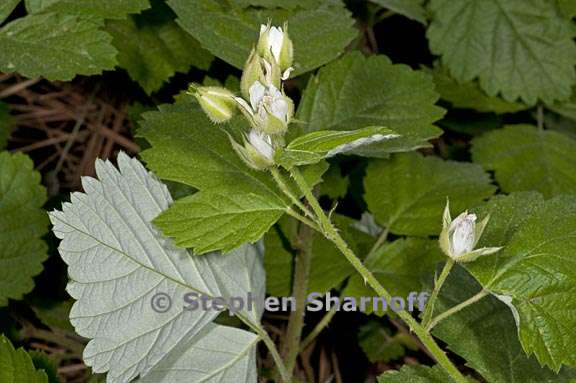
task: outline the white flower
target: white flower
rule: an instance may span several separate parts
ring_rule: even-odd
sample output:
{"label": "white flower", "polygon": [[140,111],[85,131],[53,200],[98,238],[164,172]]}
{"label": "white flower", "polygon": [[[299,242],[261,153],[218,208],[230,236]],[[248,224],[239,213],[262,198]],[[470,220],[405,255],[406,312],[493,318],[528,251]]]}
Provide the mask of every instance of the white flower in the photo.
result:
{"label": "white flower", "polygon": [[285,132],[292,117],[293,111],[293,105],[292,101],[273,85],[263,85],[260,81],[256,81],[249,89],[250,104],[237,96],[236,99],[242,111],[252,123],[253,127],[268,134],[280,134]]}
{"label": "white flower", "polygon": [[490,217],[488,216],[477,225],[476,223],[477,217],[475,214],[470,214],[466,211],[460,214],[456,219],[452,220],[449,208],[449,203],[447,202],[444,212],[443,219],[443,229],[440,235],[439,244],[444,253],[457,262],[470,262],[481,256],[492,254],[500,250],[502,247],[488,247],[477,249],[475,248],[488,222]]}
{"label": "white flower", "polygon": [[265,59],[274,59],[284,73],[282,77],[288,78],[291,68],[293,60],[293,45],[288,35],[286,23],[283,28],[281,27],[276,27],[269,24],[267,25],[261,25],[260,32],[260,38],[258,44],[258,51]]}

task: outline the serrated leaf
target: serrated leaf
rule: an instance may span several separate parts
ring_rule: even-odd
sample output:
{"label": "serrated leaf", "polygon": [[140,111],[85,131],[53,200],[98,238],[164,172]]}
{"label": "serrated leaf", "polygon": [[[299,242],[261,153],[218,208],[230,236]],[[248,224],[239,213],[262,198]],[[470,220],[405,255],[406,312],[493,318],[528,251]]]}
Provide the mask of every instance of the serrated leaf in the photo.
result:
{"label": "serrated leaf", "polygon": [[7,104],[0,102],[0,150],[4,149],[10,136],[11,132],[12,119],[11,119],[9,106]]}
{"label": "serrated leaf", "polygon": [[0,71],[9,72],[17,72],[28,77],[44,77],[49,80],[69,81],[76,75],[91,75],[98,74],[107,69],[113,69],[116,64],[116,51],[111,43],[112,38],[106,32],[99,30],[100,24],[91,19],[87,19],[72,15],[66,15],[55,13],[29,15],[11,22],[0,29]]}
{"label": "serrated leaf", "polygon": [[138,380],[138,383],[155,383],[164,382],[168,383],[209,382],[238,382],[257,383],[256,360],[256,347],[259,337],[252,333],[238,329],[219,325],[208,325],[198,341],[193,340],[190,344],[184,344],[168,356],[143,379]]}
{"label": "serrated leaf", "polygon": [[[185,343],[190,347],[203,340],[206,333],[202,333],[218,314],[216,310],[185,310],[184,295],[191,292],[216,297],[246,296],[250,291],[258,303],[264,296],[264,275],[259,247],[245,246],[227,254],[214,253],[203,257],[192,257],[186,250],[176,247],[153,227],[151,221],[173,202],[167,189],[137,161],[121,153],[118,157],[119,171],[110,162],[96,161],[96,172],[100,180],[83,178],[84,193],[72,193],[70,203],[63,204],[63,210],[50,213],[55,235],[62,240],[59,247],[60,254],[69,267],[70,282],[67,290],[76,301],[71,312],[71,322],[79,335],[91,339],[84,352],[84,360],[96,373],[108,371],[108,383],[125,382],[153,371],[161,361],[181,354],[178,349]],[[260,311],[247,308],[235,314],[252,328],[259,328]],[[230,366],[216,355],[206,354],[211,367],[224,371]],[[164,294],[162,306],[156,305],[158,294]],[[256,369],[255,363],[247,369]],[[157,383],[173,382],[168,379]],[[222,380],[231,383],[237,380]]]}
{"label": "serrated leaf", "polygon": [[436,85],[436,89],[440,94],[443,99],[449,102],[456,108],[473,109],[482,112],[491,112],[499,114],[510,113],[515,113],[529,108],[528,106],[519,102],[509,102],[497,96],[489,96],[483,91],[475,81],[459,82],[452,78],[446,68],[440,65],[436,65],[431,71],[434,77],[434,81]]}
{"label": "serrated leaf", "polygon": [[0,370],[0,381],[3,383],[48,383],[48,378],[44,371],[40,370],[36,370],[29,355],[21,348],[16,350],[4,335],[0,335],[0,366],[3,366]]}
{"label": "serrated leaf", "polygon": [[[558,375],[546,367],[541,367],[534,357],[526,357],[518,339],[516,326],[512,314],[507,306],[493,297],[485,297],[480,301],[446,319],[434,328],[433,335],[447,343],[450,350],[464,358],[468,366],[478,372],[490,383],[569,383],[576,377],[576,373],[565,368]],[[439,313],[462,302],[477,293],[481,289],[473,278],[459,267],[453,271],[445,284],[436,306]]]}
{"label": "serrated leaf", "polygon": [[443,116],[443,109],[434,105],[438,98],[431,77],[422,71],[415,71],[404,65],[393,65],[386,56],[372,56],[367,58],[358,52],[354,52],[321,69],[317,77],[311,78],[305,91],[297,113],[299,119],[306,121],[302,128],[306,132],[313,132],[321,130],[347,130],[359,129],[371,126],[381,126],[389,128],[402,137],[397,139],[371,145],[355,151],[355,153],[368,156],[384,156],[390,152],[406,151],[429,145],[426,141],[439,135],[441,130],[431,125]]}
{"label": "serrated leaf", "polygon": [[427,24],[426,15],[426,11],[423,5],[425,0],[370,0],[370,1],[388,9],[394,12],[405,16],[411,19],[419,22],[423,24]]}
{"label": "serrated leaf", "polygon": [[448,197],[453,211],[461,211],[492,195],[495,190],[488,174],[484,172],[480,166],[474,164],[442,160],[436,157],[425,157],[416,153],[396,154],[388,160],[378,160],[369,164],[364,181],[366,202],[370,211],[380,224],[396,234],[425,236],[439,234],[441,227],[441,216]]}
{"label": "serrated leaf", "polygon": [[416,365],[414,366],[403,366],[399,371],[390,370],[381,375],[378,379],[378,383],[456,383],[440,366],[429,367],[421,365]]}
{"label": "serrated leaf", "polygon": [[62,14],[68,14],[102,18],[107,19],[120,19],[125,18],[127,14],[132,14],[139,13],[144,10],[150,8],[149,0],[26,0],[26,7],[29,13],[39,13],[54,12]]}
{"label": "serrated leaf", "polygon": [[312,164],[316,163],[323,159],[332,157],[338,154],[349,153],[364,146],[400,137],[389,129],[382,127],[372,126],[370,127],[348,131],[336,131],[324,130],[308,133],[298,137],[290,142],[285,149],[279,152],[275,159],[278,164],[288,169],[297,166]]}
{"label": "serrated leaf", "polygon": [[474,139],[472,151],[474,162],[481,164],[488,170],[494,170],[496,179],[504,192],[533,190],[539,191],[547,197],[568,193],[576,193],[576,172],[574,166],[576,162],[576,140],[555,131],[543,131],[534,126],[526,125],[509,125],[502,129],[493,131]]}
{"label": "serrated leaf", "polygon": [[[380,283],[387,288],[393,296],[406,297],[412,292],[422,291],[422,283],[425,276],[433,274],[437,264],[445,259],[438,246],[437,241],[418,238],[403,238],[384,245],[370,257],[365,260],[366,267],[370,270]],[[349,281],[342,296],[367,297],[378,296],[364,281],[360,275],[354,275]],[[367,314],[374,312],[373,306],[368,305]],[[383,310],[376,310],[377,315],[384,315]],[[419,307],[414,307],[415,311],[419,311]],[[413,304],[418,305],[417,299]]]}
{"label": "serrated leaf", "polygon": [[576,320],[573,314],[576,292],[576,266],[573,255],[576,248],[576,201],[575,197],[561,196],[544,202],[537,194],[524,193],[495,199],[477,210],[481,217],[490,214],[491,220],[478,246],[503,245],[503,249],[496,254],[480,258],[466,267],[485,289],[497,295],[510,306],[517,319],[518,331],[522,346],[528,355],[535,354],[540,363],[558,371],[562,365],[576,366],[576,341],[573,330],[576,325]]}
{"label": "serrated leaf", "polygon": [[3,0],[0,4],[0,24],[2,24],[10,15],[14,10],[18,4],[19,4],[20,0]]}
{"label": "serrated leaf", "polygon": [[187,72],[191,65],[207,71],[214,57],[201,47],[197,41],[179,27],[174,20],[172,12],[167,6],[160,2],[159,5],[141,15],[132,16],[125,20],[111,21],[107,23],[106,30],[114,37],[113,44],[119,50],[118,61],[120,66],[127,70],[131,78],[139,83],[148,94],[155,92],[171,77],[178,72]]}
{"label": "serrated leaf", "polygon": [[[198,105],[182,104],[160,107],[160,112],[144,113],[144,121],[140,132],[152,145],[151,149],[146,150],[141,154],[152,170],[162,178],[182,183],[201,190],[201,194],[205,189],[221,195],[220,200],[234,198],[241,202],[244,207],[253,206],[246,209],[222,205],[218,207],[221,213],[225,210],[227,215],[239,225],[248,221],[258,222],[258,228],[270,227],[280,216],[280,207],[285,211],[291,204],[276,185],[272,177],[268,172],[252,170],[245,165],[231,147],[228,134],[247,130],[246,123],[242,118],[234,119],[225,127],[226,131],[210,122]],[[197,237],[197,246],[203,250],[206,246],[202,242],[212,247],[231,248],[238,245],[238,239],[228,231],[219,233],[215,231],[210,238]],[[183,226],[196,225],[198,230],[208,223],[202,219],[193,221],[189,215],[190,221],[175,227],[161,223],[162,228],[171,232],[179,243],[185,243],[188,239]],[[310,185],[316,184],[328,166],[324,161],[304,169],[304,175]],[[174,217],[187,215],[181,204],[175,204],[168,213]],[[199,198],[209,204],[208,191],[200,196],[191,197],[192,201]],[[260,230],[256,233],[250,233],[247,239],[251,240],[264,233]],[[218,223],[214,222],[207,225],[213,227]],[[264,209],[251,209],[258,205]],[[215,218],[217,210],[212,210]],[[218,242],[212,241],[219,236]]]}
{"label": "serrated leaf", "polygon": [[242,68],[258,38],[260,26],[271,20],[274,25],[281,25],[284,21],[288,22],[290,37],[294,44],[294,76],[310,71],[338,57],[355,37],[357,33],[353,25],[354,21],[340,0],[323,0],[315,8],[289,10],[277,9],[238,9],[216,0],[169,0],[168,2],[178,16],[178,23],[213,54],[238,68]]}
{"label": "serrated leaf", "polygon": [[22,154],[11,154],[7,152],[0,152],[0,307],[7,305],[9,299],[20,299],[34,288],[33,277],[42,272],[42,262],[46,259],[47,246],[41,238],[48,230],[48,221],[46,213],[41,208],[46,200],[46,191],[40,183],[40,174],[34,170],[32,161],[26,156]]}
{"label": "serrated leaf", "polygon": [[165,234],[176,239],[175,243],[180,247],[194,248],[195,254],[202,254],[216,250],[229,251],[245,243],[253,243],[262,237],[274,223],[285,213],[289,206],[281,199],[275,200],[256,194],[239,193],[232,190],[205,189],[195,194],[179,200],[169,209],[158,217],[154,222]]}
{"label": "serrated leaf", "polygon": [[565,99],[570,95],[571,87],[576,81],[576,46],[573,40],[573,30],[570,21],[561,16],[554,1],[542,0],[488,0],[484,1],[468,0],[455,1],[449,0],[433,0],[430,4],[433,20],[428,31],[431,49],[434,53],[442,56],[442,61],[457,80],[464,82],[479,78],[480,85],[491,97],[501,93],[505,100],[514,101],[519,98],[529,105],[534,105],[539,99],[549,103],[555,100]]}

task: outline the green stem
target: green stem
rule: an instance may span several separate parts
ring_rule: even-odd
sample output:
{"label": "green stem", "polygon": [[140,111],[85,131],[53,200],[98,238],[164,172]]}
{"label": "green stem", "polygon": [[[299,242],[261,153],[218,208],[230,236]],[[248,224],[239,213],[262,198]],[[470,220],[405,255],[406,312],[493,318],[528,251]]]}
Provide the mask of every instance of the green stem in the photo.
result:
{"label": "green stem", "polygon": [[277,368],[283,382],[290,382],[291,376],[288,372],[282,359],[273,341],[265,330],[261,329],[258,332],[258,334],[263,341],[267,347],[272,356]]}
{"label": "green stem", "polygon": [[319,323],[315,327],[305,338],[302,342],[300,346],[300,350],[302,351],[308,347],[316,338],[328,325],[337,312],[337,306],[333,305],[328,313],[326,313]]}
{"label": "green stem", "polygon": [[456,313],[468,306],[475,303],[483,298],[490,293],[486,290],[481,290],[479,293],[440,314],[430,321],[430,323],[426,326],[427,331],[431,331],[435,326],[443,320]]}
{"label": "green stem", "polygon": [[[368,284],[379,296],[383,297],[390,302],[392,298],[391,294],[387,291],[354,253],[340,235],[325,213],[298,169],[292,169],[291,174],[311,206],[318,219],[320,227],[323,231],[327,239],[331,240]],[[406,311],[398,311],[396,314],[403,320],[418,337],[426,347],[434,356],[436,360],[457,383],[468,383],[465,378],[438,345],[430,334]]]}
{"label": "green stem", "polygon": [[455,263],[452,259],[448,259],[442,270],[440,275],[435,282],[434,288],[432,293],[426,305],[422,319],[422,325],[427,328],[432,318],[434,311],[435,304],[441,289]]}
{"label": "green stem", "polygon": [[303,213],[314,221],[315,217],[311,211],[303,204],[297,196],[295,196],[293,192],[288,186],[281,175],[277,167],[271,167],[270,171],[275,181],[281,190],[297,207],[301,209]]}
{"label": "green stem", "polygon": [[295,261],[295,265],[292,294],[296,302],[296,309],[290,315],[286,336],[286,341],[283,354],[287,370],[291,379],[300,349],[300,342],[304,325],[304,321],[306,308],[306,298],[308,289],[312,255],[313,232],[311,228],[305,225],[301,225],[298,238],[299,244],[299,251]]}
{"label": "green stem", "polygon": [[295,211],[291,208],[286,209],[286,213],[300,221],[317,231],[322,232],[318,225],[313,221],[309,219]]}

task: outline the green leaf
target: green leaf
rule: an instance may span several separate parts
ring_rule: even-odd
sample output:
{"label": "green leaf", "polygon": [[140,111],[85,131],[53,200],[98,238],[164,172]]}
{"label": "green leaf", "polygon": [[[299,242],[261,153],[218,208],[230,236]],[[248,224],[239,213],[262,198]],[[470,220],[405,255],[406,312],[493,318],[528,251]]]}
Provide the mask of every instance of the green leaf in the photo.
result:
{"label": "green leaf", "polygon": [[536,193],[522,193],[494,199],[476,211],[482,216],[490,214],[491,219],[478,246],[505,246],[498,254],[481,258],[466,267],[485,289],[495,294],[513,310],[522,347],[528,355],[535,354],[540,363],[558,371],[562,364],[576,366],[576,340],[573,330],[576,326],[576,319],[573,314],[576,289],[576,263],[573,256],[576,246],[576,198],[564,196],[545,201]]}
{"label": "green leaf", "polygon": [[[446,319],[434,328],[433,335],[447,343],[450,350],[464,358],[468,367],[472,368],[484,377],[489,383],[569,383],[576,376],[575,372],[564,369],[557,375],[548,368],[540,366],[535,358],[526,356],[518,340],[517,331],[513,316],[508,307],[497,299],[489,296]],[[473,278],[459,267],[453,271],[445,284],[436,306],[439,312],[443,311],[460,303],[477,293],[480,288]]]}
{"label": "green leaf", "polygon": [[460,82],[451,77],[449,71],[444,67],[440,65],[436,65],[431,71],[434,77],[434,81],[436,85],[436,89],[440,94],[443,99],[449,102],[456,108],[473,109],[482,112],[491,112],[499,114],[510,113],[515,113],[527,109],[528,106],[518,102],[509,102],[497,96],[489,96],[481,89],[476,81]]}
{"label": "green leaf", "polygon": [[405,151],[429,145],[427,141],[441,134],[441,130],[431,125],[443,116],[443,110],[434,104],[438,99],[431,76],[421,71],[414,71],[404,64],[393,65],[386,56],[371,56],[366,58],[360,52],[354,52],[321,69],[316,77],[311,78],[305,91],[297,113],[298,118],[307,122],[302,128],[307,132],[313,132],[321,130],[341,130],[346,131],[373,126],[384,126],[402,136],[398,139],[370,145],[354,152],[358,154],[373,156],[382,156],[390,152]]}
{"label": "green leaf", "polygon": [[238,9],[216,0],[169,0],[168,2],[177,15],[179,24],[202,44],[207,49],[218,57],[238,68],[242,68],[258,38],[261,24],[266,24],[270,19],[274,25],[281,25],[284,21],[288,22],[290,37],[294,44],[295,76],[310,71],[338,57],[356,36],[357,32],[353,26],[354,21],[340,0],[329,0],[319,1],[317,6],[313,8],[289,10],[275,9]]}
{"label": "green leaf", "polygon": [[175,238],[176,245],[189,248],[194,248],[195,254],[202,254],[216,250],[229,251],[245,243],[252,243],[260,239],[279,218],[285,213],[289,206],[286,202],[280,199],[272,199],[257,194],[239,193],[231,188],[227,190],[211,189],[205,189],[193,195],[179,200],[169,209],[158,217],[154,222],[166,235]]}
{"label": "green leaf", "polygon": [[69,316],[72,307],[73,301],[66,301],[55,304],[45,304],[44,301],[40,301],[44,304],[31,307],[40,321],[45,325],[53,329],[69,331],[73,331],[73,328],[70,323]]}
{"label": "green leaf", "polygon": [[42,272],[42,262],[46,259],[47,246],[41,238],[48,230],[48,221],[46,213],[41,208],[46,200],[46,191],[40,183],[40,174],[34,170],[32,161],[23,154],[11,154],[7,152],[0,152],[0,307],[7,305],[9,299],[20,299],[34,288],[33,277]]}
{"label": "green leaf", "polygon": [[61,383],[58,374],[58,367],[54,358],[49,357],[45,352],[41,351],[37,351],[33,350],[28,353],[31,358],[35,368],[39,370],[43,370],[46,375],[48,379],[48,383]]}
{"label": "green leaf", "polygon": [[3,0],[0,4],[0,24],[4,22],[11,14],[19,3],[21,1],[19,0]]}
{"label": "green leaf", "polygon": [[370,1],[390,10],[394,12],[405,16],[411,19],[419,22],[423,24],[427,24],[426,15],[426,11],[423,5],[425,0],[370,0]]}
{"label": "green leaf", "polygon": [[[279,229],[274,228],[266,233],[264,237],[264,247],[265,249],[264,264],[267,276],[266,281],[267,286],[266,289],[267,293],[273,296],[290,296],[291,292],[293,263],[293,254],[285,248],[283,241],[278,231]],[[284,221],[285,219],[280,220]]]}
{"label": "green leaf", "polygon": [[11,127],[12,123],[11,119],[9,106],[7,104],[0,102],[0,150],[4,149],[10,136],[11,132]]}
{"label": "green leaf", "polygon": [[[158,223],[162,229],[174,235],[178,243],[195,243],[197,251],[218,247],[229,249],[238,245],[239,241],[253,241],[272,225],[291,204],[279,189],[268,172],[251,170],[242,162],[232,148],[228,135],[247,130],[246,121],[241,118],[234,119],[225,127],[227,131],[211,123],[199,107],[191,104],[160,106],[160,112],[145,113],[140,133],[149,141],[152,147],[141,154],[152,170],[163,179],[179,182],[199,189],[201,194],[189,198],[183,203],[176,203],[166,214],[171,220],[186,216],[187,220],[174,225],[161,219]],[[203,227],[214,227],[222,225],[226,220],[234,221],[236,225],[242,226],[247,222],[253,222],[251,229],[259,228],[257,232],[244,231],[247,237],[235,237],[223,225],[222,232],[216,231],[209,237],[196,236]],[[315,185],[328,166],[324,161],[304,169],[304,175],[310,185]],[[210,224],[201,218],[208,210],[215,221]],[[219,200],[218,206],[210,206],[210,194],[217,195]],[[187,228],[195,226],[195,232],[187,233]],[[241,205],[226,206],[225,202]]]}
{"label": "green leaf", "polygon": [[324,195],[334,200],[344,198],[347,193],[350,184],[350,180],[348,176],[343,176],[341,170],[340,166],[334,163],[328,170],[324,176],[322,184],[320,186],[320,195]]}
{"label": "green leaf", "polygon": [[378,383],[455,383],[455,381],[438,365],[430,367],[419,365],[413,366],[403,366],[399,371],[390,370],[381,375],[378,379]]}
{"label": "green leaf", "polygon": [[[156,377],[160,370],[169,377],[152,380],[159,383],[171,383],[176,367],[167,367],[162,363],[176,362],[182,354],[181,346],[191,350],[205,347],[207,343],[214,347],[212,322],[219,312],[215,310],[186,310],[184,295],[193,292],[210,297],[246,297],[250,291],[257,301],[264,298],[264,273],[261,261],[261,249],[255,246],[245,246],[227,254],[214,253],[203,257],[192,257],[186,250],[176,247],[152,225],[151,221],[173,202],[167,189],[137,161],[120,152],[118,157],[119,171],[110,163],[97,160],[96,173],[99,179],[83,178],[84,193],[71,194],[71,203],[63,203],[63,210],[50,213],[55,235],[62,240],[59,247],[60,254],[68,266],[70,281],[66,290],[76,301],[71,312],[71,322],[78,334],[90,340],[84,352],[84,361],[97,373],[108,372],[107,381],[113,383],[126,382],[149,373]],[[203,355],[205,374],[199,372],[191,382],[202,382],[209,375],[220,376],[222,382],[233,383],[244,378],[227,375],[229,371],[236,371],[229,359],[221,357],[221,353],[208,350]],[[256,310],[243,309],[236,314],[254,329],[260,328],[261,307]],[[240,335],[228,335],[229,342],[248,347],[248,343],[253,344],[253,334],[238,330]],[[251,362],[242,369],[249,377],[255,374],[256,364]],[[164,294],[161,301],[157,300],[158,294]]]}
{"label": "green leaf", "polygon": [[395,234],[424,236],[440,234],[441,226],[441,216],[448,197],[453,211],[458,213],[492,195],[495,190],[487,173],[478,165],[467,163],[442,160],[436,157],[425,157],[416,153],[394,155],[388,160],[378,160],[369,164],[364,182],[366,192],[365,197],[369,209],[379,223]]}
{"label": "green leaf", "polygon": [[548,105],[547,108],[552,111],[563,116],[572,120],[576,121],[576,95],[573,95],[568,101],[561,103],[557,103],[552,105]]}
{"label": "green leaf", "polygon": [[40,13],[53,12],[63,14],[68,14],[102,18],[107,19],[121,19],[125,18],[127,14],[132,14],[139,13],[144,10],[150,8],[149,0],[26,0],[26,7],[29,13]]}
{"label": "green leaf", "polygon": [[562,11],[568,18],[572,18],[576,17],[576,4],[574,1],[570,0],[558,0],[558,3]]}
{"label": "green leaf", "polygon": [[44,77],[50,80],[69,81],[76,75],[91,75],[98,74],[107,69],[113,69],[116,64],[116,51],[111,44],[112,37],[105,32],[100,30],[100,24],[93,20],[85,19],[77,16],[52,13],[31,15],[15,20],[0,29],[0,71],[9,72],[17,72],[27,77]]}
{"label": "green leaf", "polygon": [[289,169],[295,166],[311,164],[318,162],[323,159],[332,157],[338,154],[350,152],[363,146],[396,138],[399,136],[391,130],[383,127],[373,126],[349,131],[336,131],[324,130],[311,132],[298,137],[290,142],[284,150],[280,151],[276,158],[277,163]]}
{"label": "green leaf", "polygon": [[[422,283],[425,276],[433,274],[438,263],[446,259],[438,247],[437,241],[419,238],[404,238],[386,244],[364,261],[365,265],[393,296],[406,297],[412,292],[422,291]],[[366,283],[361,276],[356,274],[350,279],[344,292],[343,296],[366,297],[378,296]],[[374,312],[373,307],[369,307],[366,313]],[[385,314],[379,309],[376,313],[380,315]],[[413,310],[418,311],[419,307],[415,306]],[[419,304],[416,300],[415,305]]]}
{"label": "green leaf", "polygon": [[[160,106],[158,111],[143,114],[143,121],[139,134],[151,144],[151,148],[144,151],[142,157],[148,165],[160,178],[185,184],[200,189],[234,190],[239,194],[254,194],[265,197],[272,201],[284,200],[283,196],[268,173],[250,169],[242,162],[232,148],[226,131],[210,122],[198,105],[184,104],[186,105],[168,105]],[[226,130],[233,132],[245,128],[243,119],[237,118],[226,126]]]}
{"label": "green leaf", "polygon": [[29,355],[21,348],[16,350],[4,335],[0,335],[0,366],[3,366],[0,370],[0,381],[3,383],[48,383],[48,378],[44,371],[40,370],[36,370]]}
{"label": "green leaf", "polygon": [[161,2],[161,5],[145,12],[141,15],[132,16],[125,20],[111,21],[107,23],[107,31],[114,37],[113,44],[119,50],[118,60],[121,67],[127,70],[131,78],[139,83],[148,94],[158,91],[163,83],[177,72],[186,73],[191,65],[204,70],[208,69],[213,59],[212,55],[201,47],[197,41],[179,27],[174,20],[171,10]]}
{"label": "green leaf", "polygon": [[509,125],[502,129],[489,132],[484,135],[474,139],[472,151],[474,162],[481,164],[488,170],[494,170],[496,179],[504,192],[531,190],[536,190],[549,197],[565,193],[576,193],[576,172],[573,167],[576,162],[576,140],[555,131],[541,131],[537,127],[528,125]]}
{"label": "green leaf", "polygon": [[480,85],[491,97],[501,93],[505,100],[514,101],[519,98],[529,105],[534,105],[540,99],[548,103],[569,97],[572,85],[576,82],[576,46],[573,40],[574,33],[570,22],[561,16],[554,1],[544,0],[487,0],[483,1],[469,0],[454,1],[450,0],[432,0],[430,4],[433,20],[428,31],[428,35],[432,52],[442,56],[442,61],[458,81],[466,82],[479,77]]}
{"label": "green leaf", "polygon": [[372,320],[360,328],[358,336],[359,343],[369,360],[373,363],[383,362],[385,363],[402,358],[406,353],[407,348],[414,351],[418,350],[418,345],[414,339],[409,334],[400,332],[392,336],[390,331],[387,327],[383,326],[380,322]]}

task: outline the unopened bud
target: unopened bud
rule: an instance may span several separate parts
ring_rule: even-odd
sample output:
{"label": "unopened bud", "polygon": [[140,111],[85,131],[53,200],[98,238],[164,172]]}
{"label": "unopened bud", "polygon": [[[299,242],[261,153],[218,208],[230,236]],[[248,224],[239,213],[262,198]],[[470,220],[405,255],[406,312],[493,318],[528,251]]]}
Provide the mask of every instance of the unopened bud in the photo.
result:
{"label": "unopened bud", "polygon": [[269,25],[261,25],[260,36],[258,44],[258,53],[263,57],[269,60],[273,59],[279,66],[283,73],[293,65],[293,44],[289,37],[286,23],[282,28]]}
{"label": "unopened bud", "polygon": [[205,87],[192,85],[190,92],[198,101],[203,110],[213,123],[222,123],[231,119],[236,110],[236,103],[234,99],[234,94],[225,88],[210,86]]}

